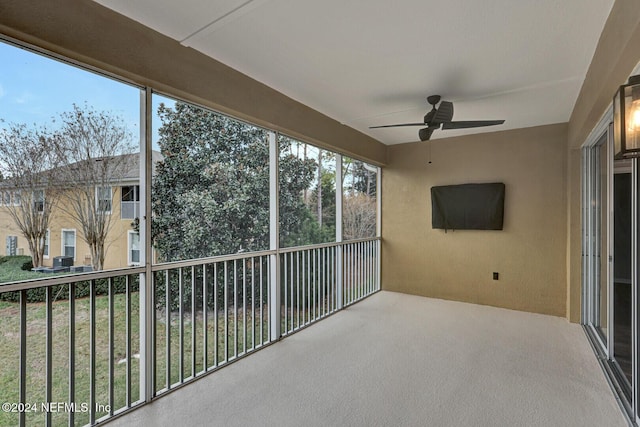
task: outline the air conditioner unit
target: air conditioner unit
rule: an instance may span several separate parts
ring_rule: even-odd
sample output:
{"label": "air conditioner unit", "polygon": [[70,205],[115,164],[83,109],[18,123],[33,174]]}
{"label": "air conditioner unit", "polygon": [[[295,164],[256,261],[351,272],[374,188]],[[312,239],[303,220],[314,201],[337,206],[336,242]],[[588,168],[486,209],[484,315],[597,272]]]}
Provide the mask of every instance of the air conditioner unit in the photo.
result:
{"label": "air conditioner unit", "polygon": [[59,267],[68,267],[73,266],[73,257],[69,256],[58,256],[53,258],[53,266],[54,268]]}

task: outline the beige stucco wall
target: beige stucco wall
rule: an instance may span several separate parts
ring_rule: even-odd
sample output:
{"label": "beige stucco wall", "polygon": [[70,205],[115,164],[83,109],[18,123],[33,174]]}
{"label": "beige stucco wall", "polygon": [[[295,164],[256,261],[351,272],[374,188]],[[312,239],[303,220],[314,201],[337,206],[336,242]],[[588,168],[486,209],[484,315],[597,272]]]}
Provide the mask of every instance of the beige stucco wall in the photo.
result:
{"label": "beige stucco wall", "polygon": [[602,33],[592,61],[568,124],[568,134],[567,227],[567,316],[571,322],[579,322],[581,313],[581,206],[580,202],[581,186],[581,154],[580,147],[585,141],[589,134],[612,102],[613,95],[621,84],[625,83],[633,69],[640,60],[640,2],[636,0],[616,0]]}
{"label": "beige stucco wall", "polygon": [[[383,247],[382,280],[383,289],[561,316],[565,316],[566,286],[566,131],[566,124],[555,125],[431,141],[432,164],[428,164],[428,143],[418,143],[393,146],[389,148],[388,165],[383,174],[382,189],[383,193],[382,208]],[[459,230],[455,232],[431,229],[430,187],[442,185],[483,182],[504,182],[506,187],[504,231]],[[498,282],[492,279],[493,271],[501,274]]]}

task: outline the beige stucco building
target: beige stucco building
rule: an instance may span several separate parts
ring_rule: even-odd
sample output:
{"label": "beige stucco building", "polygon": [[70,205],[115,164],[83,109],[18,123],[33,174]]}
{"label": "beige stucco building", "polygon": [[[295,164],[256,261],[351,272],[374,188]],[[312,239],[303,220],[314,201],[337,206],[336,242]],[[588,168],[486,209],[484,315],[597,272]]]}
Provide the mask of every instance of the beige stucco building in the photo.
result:
{"label": "beige stucco building", "polygon": [[[104,269],[115,269],[139,264],[139,233],[135,228],[134,220],[140,216],[140,188],[138,175],[139,163],[135,154],[130,156],[135,159],[125,175],[116,180],[109,186],[103,186],[99,197],[96,189],[96,202],[105,207],[105,215],[108,231],[105,249]],[[55,257],[63,256],[72,257],[73,266],[92,266],[92,258],[90,249],[83,237],[83,227],[68,211],[70,204],[65,193],[62,194],[52,209],[45,247],[43,266],[53,267]],[[0,207],[0,240],[6,244],[2,255],[30,255],[28,244],[9,212],[21,200],[15,191],[4,189]]]}

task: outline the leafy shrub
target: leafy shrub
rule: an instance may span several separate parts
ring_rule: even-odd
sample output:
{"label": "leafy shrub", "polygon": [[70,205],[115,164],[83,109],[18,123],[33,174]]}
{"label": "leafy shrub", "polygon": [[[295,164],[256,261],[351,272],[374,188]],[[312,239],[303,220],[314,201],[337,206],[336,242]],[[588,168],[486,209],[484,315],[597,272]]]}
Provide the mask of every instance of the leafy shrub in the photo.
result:
{"label": "leafy shrub", "polygon": [[[27,297],[27,302],[31,303],[36,302],[46,302],[46,287],[40,287],[38,288],[30,289],[26,291]],[[52,290],[53,300],[68,300],[70,286],[67,284],[51,286]],[[75,298],[84,298],[90,296],[90,281],[84,281],[75,283]],[[95,279],[95,295],[107,295],[109,287],[109,279]],[[113,278],[113,290],[115,294],[126,293],[126,278],[122,276]],[[20,292],[6,292],[0,294],[0,300],[11,302],[20,302]],[[130,275],[132,293],[139,290],[139,280],[138,275]]]}
{"label": "leafy shrub", "polygon": [[26,271],[31,271],[33,267],[33,264],[31,259],[29,259],[29,260],[23,263],[21,267],[21,270]]}

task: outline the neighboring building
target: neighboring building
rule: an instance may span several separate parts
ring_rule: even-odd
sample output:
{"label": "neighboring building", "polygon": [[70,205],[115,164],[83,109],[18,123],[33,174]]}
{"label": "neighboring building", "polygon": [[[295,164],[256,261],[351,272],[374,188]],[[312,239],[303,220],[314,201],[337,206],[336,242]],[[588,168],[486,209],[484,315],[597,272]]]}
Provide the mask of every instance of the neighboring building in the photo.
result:
{"label": "neighboring building", "polygon": [[[140,177],[139,154],[128,155],[132,159],[127,162],[127,167],[122,176],[114,177],[113,184],[108,187],[96,187],[96,203],[110,215],[112,223],[105,247],[104,269],[110,269],[136,265],[141,262],[140,257],[139,232],[134,229],[134,222],[140,215],[141,210],[140,199]],[[52,266],[54,257],[61,256],[73,257],[73,266],[92,265],[91,251],[82,237],[82,226],[58,206],[53,210],[45,243],[44,266]],[[0,255],[30,255],[27,242],[7,210],[7,206],[21,203],[19,192],[8,187],[0,185],[0,240],[6,244]],[[153,151],[153,164],[163,158],[159,152]],[[63,197],[60,203],[65,203]]]}

